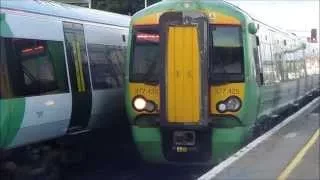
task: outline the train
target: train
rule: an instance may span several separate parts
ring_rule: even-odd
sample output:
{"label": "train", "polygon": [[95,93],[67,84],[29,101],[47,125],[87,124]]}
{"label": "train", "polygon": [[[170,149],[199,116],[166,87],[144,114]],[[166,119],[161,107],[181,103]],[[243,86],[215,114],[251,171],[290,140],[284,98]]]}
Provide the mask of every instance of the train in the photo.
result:
{"label": "train", "polygon": [[61,137],[67,135],[76,135],[97,129],[110,127],[117,114],[124,111],[124,92],[123,88],[124,64],[127,48],[128,31],[130,20],[130,16],[96,10],[50,1],[19,1],[1,0],[0,5],[0,45],[1,49],[0,68],[0,150],[7,151]]}
{"label": "train", "polygon": [[286,115],[295,111],[304,104],[319,95],[320,82],[319,53],[319,44],[312,44],[292,33],[271,26],[257,19],[238,7],[225,1],[189,0],[163,0],[138,12],[132,16],[129,32],[128,53],[125,65],[125,101],[126,111],[130,120],[133,139],[142,159],[147,162],[158,163],[183,164],[217,164],[239,149],[253,138],[258,136],[264,129],[273,125]]}

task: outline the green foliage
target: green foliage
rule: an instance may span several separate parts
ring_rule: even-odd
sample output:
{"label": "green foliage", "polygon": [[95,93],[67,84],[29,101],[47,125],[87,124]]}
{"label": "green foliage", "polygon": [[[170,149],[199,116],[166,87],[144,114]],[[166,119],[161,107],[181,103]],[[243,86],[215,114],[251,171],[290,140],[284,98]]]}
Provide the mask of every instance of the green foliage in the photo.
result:
{"label": "green foliage", "polygon": [[[92,8],[102,10],[107,11],[124,14],[128,15],[132,15],[138,11],[144,8],[144,0],[92,0]],[[157,2],[162,1],[160,0],[148,0],[148,6]]]}

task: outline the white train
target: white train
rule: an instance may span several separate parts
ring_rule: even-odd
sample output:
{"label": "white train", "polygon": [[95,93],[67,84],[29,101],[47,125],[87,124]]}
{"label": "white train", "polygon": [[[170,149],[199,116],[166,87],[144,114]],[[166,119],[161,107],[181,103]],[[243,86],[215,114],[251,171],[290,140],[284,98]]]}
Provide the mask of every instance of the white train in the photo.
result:
{"label": "white train", "polygon": [[95,128],[111,125],[112,117],[123,110],[123,66],[126,55],[126,44],[130,20],[129,16],[122,15],[48,1],[17,1],[1,0],[0,5],[0,44],[1,49],[0,68],[0,149],[9,149],[62,136],[69,133],[79,133]]}

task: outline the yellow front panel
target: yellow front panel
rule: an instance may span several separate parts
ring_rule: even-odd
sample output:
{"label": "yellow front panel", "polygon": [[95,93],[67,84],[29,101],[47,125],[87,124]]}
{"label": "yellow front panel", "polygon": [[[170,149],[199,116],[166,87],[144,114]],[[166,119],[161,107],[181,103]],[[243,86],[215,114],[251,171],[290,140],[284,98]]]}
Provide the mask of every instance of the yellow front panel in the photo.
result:
{"label": "yellow front panel", "polygon": [[228,83],[230,84],[211,86],[210,89],[210,108],[211,106],[210,113],[213,114],[224,114],[235,115],[239,112],[231,112],[221,113],[217,111],[216,106],[218,102],[226,100],[228,97],[232,96],[236,96],[240,98],[243,103],[244,99],[244,92],[245,84],[243,83]]}
{"label": "yellow front panel", "polygon": [[142,96],[146,99],[154,102],[157,106],[157,110],[154,112],[150,113],[145,111],[146,112],[135,112],[138,114],[155,114],[159,113],[160,101],[160,90],[159,86],[145,85],[147,84],[139,83],[130,83],[129,86],[130,99],[133,100],[134,97],[138,96]]}
{"label": "yellow front panel", "polygon": [[136,25],[152,25],[159,24],[159,20],[162,13],[157,13],[153,14],[147,15],[135,20],[133,20],[133,24]]}
{"label": "yellow front panel", "polygon": [[174,27],[169,27],[167,53],[167,70],[166,74],[167,80],[167,113],[168,121],[172,123],[198,123],[200,119],[200,96],[201,98],[200,89],[200,60],[198,40],[197,26],[176,26]]}
{"label": "yellow front panel", "polygon": [[239,25],[241,24],[240,20],[239,20],[236,18],[235,17],[220,13],[221,12],[217,12],[209,10],[204,13],[208,16],[209,22],[211,24],[224,24],[235,25]]}

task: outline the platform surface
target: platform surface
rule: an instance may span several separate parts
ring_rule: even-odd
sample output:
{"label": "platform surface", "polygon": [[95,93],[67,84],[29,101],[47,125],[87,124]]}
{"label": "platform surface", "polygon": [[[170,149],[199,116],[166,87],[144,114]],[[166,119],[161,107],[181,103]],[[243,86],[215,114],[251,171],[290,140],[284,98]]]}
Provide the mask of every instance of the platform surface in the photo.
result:
{"label": "platform surface", "polygon": [[307,180],[311,179],[315,179],[319,180],[320,178],[319,173],[320,169],[319,164],[320,164],[319,155],[319,147],[320,143],[319,138],[317,141],[309,150],[301,162],[293,172],[289,175],[288,179],[303,179]]}
{"label": "platform surface", "polygon": [[[301,179],[316,180],[320,179],[319,174],[319,137],[312,139],[315,139],[312,144],[310,138],[314,137],[319,128],[320,115],[320,111],[319,98],[314,105],[305,110],[287,124],[258,145],[253,148],[231,164],[226,167],[224,167],[214,175],[210,176],[210,171],[198,179],[202,180],[207,179],[277,179],[282,175],[287,172],[285,179]],[[301,151],[305,148],[305,154],[301,156]],[[293,165],[294,163],[294,168],[291,167],[291,171],[288,171],[288,167]],[[302,157],[300,161],[295,160],[298,156]],[[305,147],[309,145],[309,149]]]}

